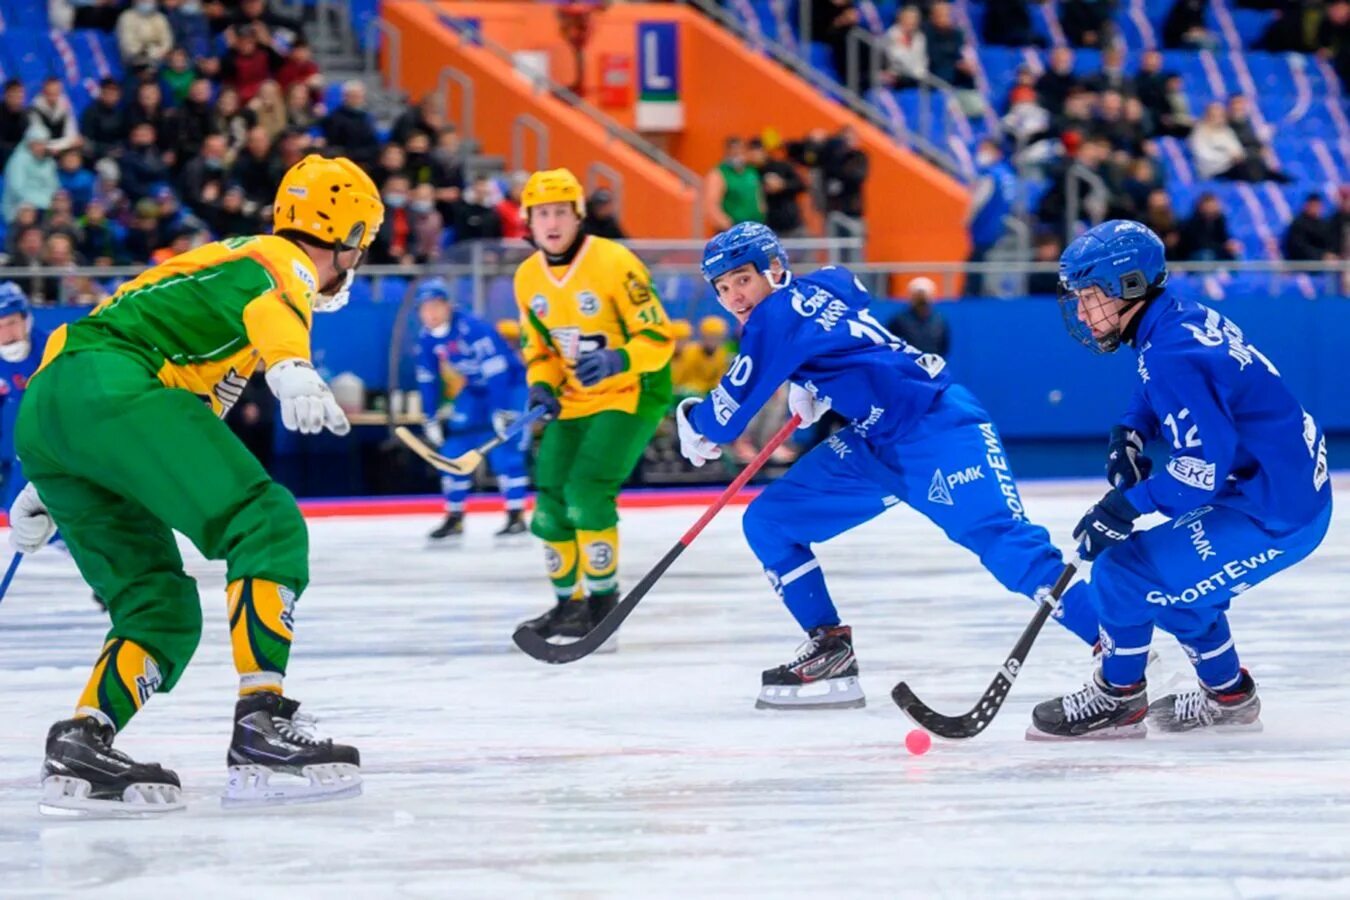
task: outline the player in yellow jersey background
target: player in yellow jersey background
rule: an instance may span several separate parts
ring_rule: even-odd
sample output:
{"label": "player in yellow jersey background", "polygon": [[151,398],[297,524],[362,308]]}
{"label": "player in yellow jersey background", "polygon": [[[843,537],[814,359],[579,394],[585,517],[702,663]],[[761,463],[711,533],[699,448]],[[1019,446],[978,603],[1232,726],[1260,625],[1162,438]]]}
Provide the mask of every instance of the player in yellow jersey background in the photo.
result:
{"label": "player in yellow jersey background", "polygon": [[[20,407],[15,442],[30,482],[10,509],[11,541],[23,553],[40,550],[58,525],[81,574],[107,606],[112,625],[74,716],[51,726],[43,772],[43,811],[107,814],[166,811],[182,807],[178,776],[157,764],[138,763],[111,746],[115,736],[154,694],[172,689],[196,649],[203,621],[196,582],[185,573],[173,531],[183,533],[207,557],[228,562],[226,603],[240,688],[228,758],[227,801],[243,803],[359,794],[359,756],[355,748],[314,740],[282,687],[290,652],[295,604],[309,581],[307,529],[291,493],[274,481],[221,420],[260,364],[280,404],[284,426],[301,432],[346,434],[351,426],[310,361],[311,314],[343,305],[354,274],[383,219],[383,204],[371,179],[349,160],[308,156],[287,171],[276,194],[273,235],[227,239],[173,257],[126,284],[88,316],[54,332]],[[305,777],[305,783],[267,783],[276,772]]]}
{"label": "player in yellow jersey background", "polygon": [[585,198],[581,185],[569,170],[558,169],[533,173],[522,193],[522,210],[536,251],[518,267],[514,279],[531,406],[545,406],[554,417],[544,430],[537,452],[534,480],[538,495],[531,528],[546,544],[546,564],[556,597],[554,608],[524,624],[545,636],[581,637],[617,603],[619,557],[617,495],[669,407],[672,396],[670,365],[673,348],[669,322],[645,265],[624,245],[584,233]]}

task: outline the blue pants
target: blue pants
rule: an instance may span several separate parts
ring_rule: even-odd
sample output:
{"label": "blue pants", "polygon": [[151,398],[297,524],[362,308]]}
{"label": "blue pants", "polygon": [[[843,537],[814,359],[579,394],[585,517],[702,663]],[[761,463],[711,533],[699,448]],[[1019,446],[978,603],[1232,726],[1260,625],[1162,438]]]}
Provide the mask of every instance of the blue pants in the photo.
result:
{"label": "blue pants", "polygon": [[1331,515],[1331,502],[1312,522],[1290,533],[1273,534],[1245,514],[1221,505],[1204,506],[1154,528],[1135,533],[1125,542],[1104,552],[1094,565],[1087,593],[1101,620],[1104,678],[1119,687],[1142,681],[1154,625],[1178,638],[1204,684],[1220,690],[1239,681],[1240,663],[1225,614],[1232,598],[1307,557],[1321,542],[1327,530]]}
{"label": "blue pants", "polygon": [[[527,428],[517,439],[503,444],[489,452],[486,457],[489,466],[497,477],[499,489],[503,496],[508,510],[522,510],[529,482],[525,457],[532,437]],[[452,431],[447,437],[439,452],[446,456],[458,456],[479,446],[493,437],[491,426],[467,431]],[[442,489],[448,511],[461,513],[472,483],[472,476],[460,476],[445,474],[442,478]]]}
{"label": "blue pants", "polygon": [[[900,502],[909,504],[939,526],[951,540],[974,552],[988,571],[1007,589],[1031,597],[1056,581],[1064,565],[1046,530],[1027,521],[999,436],[975,398],[963,388],[951,387],[903,440],[883,446],[873,445],[852,428],[843,429],[809,452],[747,507],[743,524],[747,540],[791,613],[804,630],[840,624],[811,544],[826,541],[867,521]],[[1079,584],[1065,594],[1057,618],[1084,641],[1091,644],[1097,638],[1097,619]]]}
{"label": "blue pants", "polygon": [[28,482],[23,474],[22,465],[17,459],[0,462],[0,478],[3,478],[3,508],[7,511]]}

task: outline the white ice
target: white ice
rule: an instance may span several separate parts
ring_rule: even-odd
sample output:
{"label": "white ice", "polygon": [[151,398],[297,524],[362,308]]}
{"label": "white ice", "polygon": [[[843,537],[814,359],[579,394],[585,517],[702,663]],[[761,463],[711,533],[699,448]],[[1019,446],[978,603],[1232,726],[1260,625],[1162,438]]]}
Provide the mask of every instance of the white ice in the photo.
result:
{"label": "white ice", "polygon": [[[118,742],[131,754],[178,770],[190,808],[159,821],[63,821],[38,816],[36,780],[47,725],[69,714],[107,626],[67,558],[47,551],[24,563],[0,615],[0,898],[64,896],[89,888],[104,898],[660,896],[871,897],[1225,897],[1350,896],[1350,694],[1344,673],[1350,638],[1350,484],[1342,478],[1331,535],[1311,559],[1238,600],[1231,618],[1241,651],[1263,688],[1265,733],[1066,745],[1023,741],[1031,705],[1079,685],[1090,668],[1087,649],[1053,625],[1036,647],[1003,713],[983,736],[910,757],[902,742],[912,725],[889,701],[889,688],[902,677],[940,710],[963,712],[979,695],[1034,610],[1029,602],[1005,594],[974,560],[913,511],[900,508],[819,550],[837,600],[856,637],[869,705],[865,710],[787,713],[753,709],[760,669],[788,660],[800,636],[766,583],[739,533],[739,510],[728,510],[676,565],[620,632],[620,652],[553,668],[523,657],[508,641],[514,623],[551,603],[537,547],[494,548],[495,515],[472,516],[465,548],[426,547],[431,517],[313,521],[313,582],[297,610],[298,636],[287,690],[322,718],[321,729],[362,749],[366,794],[355,801],[261,812],[223,812],[218,804],[235,682],[224,623],[221,566],[188,554],[209,614],[201,649],[176,691],[154,699]],[[631,584],[697,516],[696,509],[629,511],[624,518],[624,572]],[[1099,489],[1096,483],[1026,485],[1029,513],[1062,538]],[[1175,644],[1160,636],[1161,662],[1150,674],[1155,691],[1191,684],[1188,664]]]}

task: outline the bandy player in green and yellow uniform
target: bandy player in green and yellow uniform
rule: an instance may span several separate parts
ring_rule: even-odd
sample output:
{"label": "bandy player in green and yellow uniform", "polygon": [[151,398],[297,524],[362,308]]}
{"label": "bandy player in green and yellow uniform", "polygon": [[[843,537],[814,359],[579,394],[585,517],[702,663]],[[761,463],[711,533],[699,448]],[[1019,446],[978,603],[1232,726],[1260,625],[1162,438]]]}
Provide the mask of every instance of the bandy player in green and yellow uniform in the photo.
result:
{"label": "bandy player in green and yellow uniform", "polygon": [[294,604],[308,583],[308,532],[291,493],[274,481],[221,420],[260,364],[289,430],[346,434],[351,426],[310,361],[311,314],[343,305],[353,274],[384,217],[376,185],[351,161],[308,156],[285,173],[274,204],[274,234],[225,240],[174,257],[129,282],[87,317],[55,331],[21,406],[16,427],[17,449],[31,482],[11,507],[11,542],[24,553],[41,549],[57,526],[85,580],[106,603],[112,626],[73,717],[53,724],[47,738],[41,810],[54,814],[108,814],[167,811],[183,807],[178,776],[157,764],[138,763],[110,745],[152,694],[173,689],[199,642],[203,614],[195,581],[187,575],[172,531],[183,533],[207,557],[228,562],[227,610],[240,690],[228,760],[226,804],[333,798],[361,792],[357,749],[314,739],[296,702],[281,694],[292,638]]}
{"label": "bandy player in green and yellow uniform", "polygon": [[580,637],[616,605],[618,586],[617,495],[669,407],[672,396],[670,365],[674,345],[668,320],[644,264],[622,244],[583,233],[584,191],[571,171],[560,169],[533,173],[522,192],[521,206],[536,251],[518,267],[513,282],[519,309],[531,407],[545,406],[554,418],[546,425],[537,451],[534,481],[538,493],[531,531],[546,543],[546,564],[558,599],[555,607],[524,625],[547,637]]}

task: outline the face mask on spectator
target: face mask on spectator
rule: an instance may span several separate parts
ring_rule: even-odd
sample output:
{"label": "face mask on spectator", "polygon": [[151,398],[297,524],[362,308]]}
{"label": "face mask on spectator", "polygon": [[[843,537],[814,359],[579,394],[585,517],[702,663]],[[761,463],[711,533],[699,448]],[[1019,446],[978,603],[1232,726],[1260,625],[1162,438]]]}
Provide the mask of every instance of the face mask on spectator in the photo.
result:
{"label": "face mask on spectator", "polygon": [[400,194],[386,194],[383,198],[384,203],[388,208],[397,209],[404,207],[407,201],[406,195]]}
{"label": "face mask on spectator", "polygon": [[135,10],[144,15],[149,15],[155,12],[157,4],[154,2],[139,2],[135,4]]}
{"label": "face mask on spectator", "polygon": [[409,204],[411,211],[418,213],[428,213],[433,209],[434,205],[433,201],[423,200],[415,200]]}

